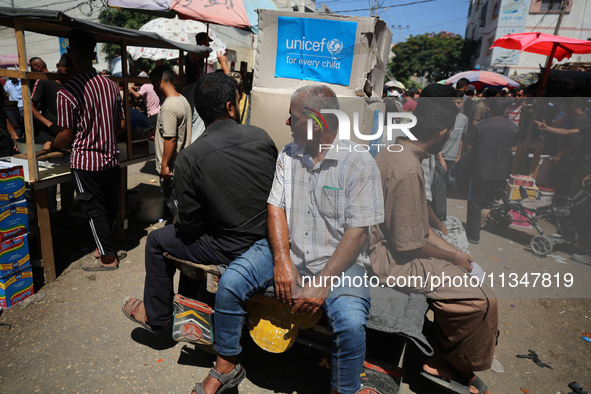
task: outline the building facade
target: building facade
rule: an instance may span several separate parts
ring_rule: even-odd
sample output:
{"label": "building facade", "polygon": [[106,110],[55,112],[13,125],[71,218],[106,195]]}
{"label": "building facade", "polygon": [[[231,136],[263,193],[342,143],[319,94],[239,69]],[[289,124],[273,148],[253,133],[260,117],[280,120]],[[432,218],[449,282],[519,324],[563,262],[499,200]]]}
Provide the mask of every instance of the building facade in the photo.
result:
{"label": "building facade", "polygon": [[[477,45],[473,66],[502,72],[508,75],[519,75],[540,71],[540,65],[545,66],[547,57],[531,53],[507,50],[502,48],[489,49],[495,40],[508,34],[526,32],[538,32],[554,34],[558,21],[562,5],[566,6],[557,35],[586,40],[591,39],[591,4],[587,1],[559,0],[471,0],[469,10],[465,37],[476,41]],[[573,55],[570,59],[566,59],[562,62],[591,62],[591,55]]]}

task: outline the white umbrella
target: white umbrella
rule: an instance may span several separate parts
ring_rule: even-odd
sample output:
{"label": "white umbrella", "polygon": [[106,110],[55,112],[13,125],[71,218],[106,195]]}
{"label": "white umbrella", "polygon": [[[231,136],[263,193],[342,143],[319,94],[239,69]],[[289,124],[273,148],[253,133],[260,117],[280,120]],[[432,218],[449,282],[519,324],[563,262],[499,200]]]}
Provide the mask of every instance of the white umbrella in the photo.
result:
{"label": "white umbrella", "polygon": [[[196,45],[195,35],[199,33],[207,33],[207,27],[204,23],[192,20],[181,20],[176,15],[173,19],[165,18],[159,18],[152,20],[143,26],[138,30],[143,31],[154,32],[167,39],[177,42],[188,44]],[[145,58],[153,60],[158,60],[175,59],[179,57],[179,50],[156,48],[128,46],[127,51],[134,60],[141,58]],[[208,57],[208,64],[214,64],[217,60],[217,51],[220,50],[226,51],[227,46],[219,37],[215,31],[210,27],[209,30],[209,37],[213,40],[209,44],[213,50]]]}

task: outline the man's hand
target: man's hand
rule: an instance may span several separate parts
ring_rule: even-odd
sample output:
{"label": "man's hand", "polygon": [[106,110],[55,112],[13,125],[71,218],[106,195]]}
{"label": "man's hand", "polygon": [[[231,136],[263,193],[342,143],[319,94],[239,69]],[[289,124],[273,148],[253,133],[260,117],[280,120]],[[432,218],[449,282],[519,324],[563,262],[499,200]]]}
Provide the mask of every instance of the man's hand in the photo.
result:
{"label": "man's hand", "polygon": [[535,122],[539,129],[543,131],[548,130],[548,126],[543,122],[537,121],[535,119],[534,123]]}
{"label": "man's hand", "polygon": [[275,261],[274,266],[274,283],[276,296],[281,302],[293,305],[294,302],[292,296],[292,283],[296,283],[301,281],[296,268],[292,265],[291,261],[287,262],[279,262]]}
{"label": "man's hand", "polygon": [[556,155],[558,156],[553,156],[552,159],[553,162],[558,163],[560,161],[561,157],[562,156]]}
{"label": "man's hand", "polygon": [[591,174],[587,175],[582,181],[582,186],[584,186],[585,188],[586,183],[591,182]]}
{"label": "man's hand", "polygon": [[161,165],[161,172],[160,176],[165,180],[169,180],[172,176],[173,174],[170,170],[168,166],[163,163]]}
{"label": "man's hand", "polygon": [[52,142],[50,141],[48,141],[44,144],[43,149],[43,150],[47,151],[51,151],[51,144]]}
{"label": "man's hand", "polygon": [[470,272],[472,271],[471,263],[474,261],[472,257],[466,253],[459,251],[457,251],[454,255],[450,262],[463,268]]}
{"label": "man's hand", "polygon": [[292,313],[296,313],[313,315],[319,312],[329,293],[329,287],[318,287],[307,285],[296,293],[294,296],[296,303],[292,309]]}

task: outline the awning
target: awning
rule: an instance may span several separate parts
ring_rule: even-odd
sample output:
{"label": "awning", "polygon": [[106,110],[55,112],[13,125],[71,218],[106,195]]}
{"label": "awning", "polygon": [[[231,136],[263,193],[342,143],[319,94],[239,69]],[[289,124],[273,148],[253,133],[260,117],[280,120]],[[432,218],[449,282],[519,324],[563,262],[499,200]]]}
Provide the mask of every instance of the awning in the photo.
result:
{"label": "awning", "polygon": [[74,29],[80,29],[93,34],[98,42],[115,44],[120,45],[123,39],[128,46],[142,46],[175,49],[198,54],[211,52],[211,47],[183,44],[165,39],[155,33],[145,32],[108,25],[70,17],[62,12],[37,9],[0,7],[0,25],[14,28],[14,18],[21,18],[24,30],[51,36],[66,37]]}

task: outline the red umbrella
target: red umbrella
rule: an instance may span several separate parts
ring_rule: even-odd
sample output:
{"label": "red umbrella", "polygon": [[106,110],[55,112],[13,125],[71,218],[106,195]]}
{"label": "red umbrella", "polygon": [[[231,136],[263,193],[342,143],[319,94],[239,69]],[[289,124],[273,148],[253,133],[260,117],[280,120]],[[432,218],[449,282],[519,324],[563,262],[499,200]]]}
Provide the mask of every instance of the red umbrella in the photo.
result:
{"label": "red umbrella", "polygon": [[540,96],[542,93],[547,81],[548,75],[552,62],[552,58],[556,58],[559,62],[565,58],[570,58],[572,54],[587,54],[591,53],[591,41],[576,39],[536,32],[520,33],[510,34],[496,40],[490,48],[497,47],[534,53],[548,56],[548,58],[540,90]]}

